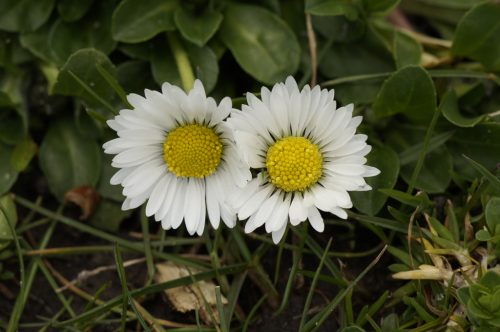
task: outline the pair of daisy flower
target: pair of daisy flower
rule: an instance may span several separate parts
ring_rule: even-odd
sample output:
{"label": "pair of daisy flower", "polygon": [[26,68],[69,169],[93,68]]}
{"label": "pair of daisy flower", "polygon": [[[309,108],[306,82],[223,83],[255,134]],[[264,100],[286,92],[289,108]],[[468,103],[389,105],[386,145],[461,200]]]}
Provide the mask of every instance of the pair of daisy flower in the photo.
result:
{"label": "pair of daisy flower", "polygon": [[307,220],[317,232],[324,231],[324,222],[319,210],[331,213],[343,219],[348,218],[345,209],[353,207],[348,191],[370,190],[363,177],[376,176],[380,171],[364,164],[372,146],[366,145],[367,135],[354,133],[362,120],[361,116],[352,117],[353,104],[336,109],[334,91],[306,85],[301,91],[292,77],[288,77],[285,83],[275,84],[271,91],[264,86],[261,90],[261,98],[247,92],[247,104],[240,110],[233,109],[230,97],[225,97],[218,105],[213,98],[207,97],[202,83],[196,79],[193,89],[187,94],[178,87],[164,82],[161,92],[146,90],[145,97],[130,93],[128,100],[133,108],[121,110],[118,116],[107,122],[119,137],[104,144],[105,153],[115,155],[111,165],[119,169],[111,180],[111,184],[123,186],[123,209],[134,209],[146,202],[146,214],[160,221],[163,229],[178,228],[184,220],[188,233],[202,235],[207,217],[214,228],[218,228],[221,219],[228,227],[234,227],[237,219],[246,220],[245,232],[251,232],[263,225],[276,244],[281,240],[288,224],[296,225]]}

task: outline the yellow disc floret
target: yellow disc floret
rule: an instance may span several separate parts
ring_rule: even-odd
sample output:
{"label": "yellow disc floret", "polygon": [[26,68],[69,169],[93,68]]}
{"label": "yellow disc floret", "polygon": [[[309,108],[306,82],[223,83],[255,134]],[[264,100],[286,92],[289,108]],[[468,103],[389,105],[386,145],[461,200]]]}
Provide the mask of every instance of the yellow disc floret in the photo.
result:
{"label": "yellow disc floret", "polygon": [[277,187],[287,192],[296,191],[303,191],[318,181],[322,174],[322,163],[323,159],[318,147],[305,137],[287,137],[281,139],[276,142],[268,149],[266,157],[266,166],[271,182]]}
{"label": "yellow disc floret", "polygon": [[217,134],[212,129],[200,124],[190,124],[178,127],[169,133],[166,138],[164,144],[164,159],[168,167],[169,171],[180,177],[190,177],[203,178],[215,172],[221,160],[222,152],[222,144]]}

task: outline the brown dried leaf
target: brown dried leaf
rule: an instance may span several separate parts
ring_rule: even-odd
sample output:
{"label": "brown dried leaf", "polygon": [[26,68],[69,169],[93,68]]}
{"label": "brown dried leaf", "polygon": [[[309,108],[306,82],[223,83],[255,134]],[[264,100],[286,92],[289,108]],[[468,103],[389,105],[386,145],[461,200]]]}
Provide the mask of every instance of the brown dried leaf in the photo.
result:
{"label": "brown dried leaf", "polygon": [[[176,310],[183,313],[194,310],[198,310],[203,321],[207,324],[213,324],[210,314],[210,310],[205,304],[210,306],[216,321],[219,322],[219,316],[217,308],[217,303],[215,293],[215,284],[211,281],[200,281],[193,284],[165,290],[165,294]],[[176,265],[170,262],[156,264],[156,270],[155,281],[159,283],[174,280],[192,275],[200,272],[195,269]],[[222,304],[227,304],[227,300],[223,295],[221,299]]]}
{"label": "brown dried leaf", "polygon": [[65,200],[73,203],[77,205],[81,208],[82,213],[79,218],[82,220],[86,220],[92,215],[96,208],[100,198],[98,192],[94,188],[87,186],[80,186],[73,189],[65,193]]}

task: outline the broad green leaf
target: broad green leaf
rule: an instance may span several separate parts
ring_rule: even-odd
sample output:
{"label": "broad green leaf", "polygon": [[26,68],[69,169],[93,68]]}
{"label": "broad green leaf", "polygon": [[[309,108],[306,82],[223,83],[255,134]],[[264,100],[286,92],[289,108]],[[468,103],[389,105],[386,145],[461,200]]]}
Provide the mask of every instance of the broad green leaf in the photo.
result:
{"label": "broad green leaf", "polygon": [[177,0],[144,0],[140,1],[134,0],[123,0],[114,11],[112,23],[112,32],[114,40],[130,43],[136,43],[148,40],[161,32],[174,30],[175,28],[173,17],[174,12],[178,6]]}
{"label": "broad green leaf", "polygon": [[215,54],[212,49],[207,46],[201,48],[197,46],[193,45],[186,45],[186,50],[192,66],[195,77],[199,79],[203,82],[205,89],[208,93],[214,88],[217,82],[219,73],[219,68],[217,58]]}
{"label": "broad green leaf", "polygon": [[87,137],[80,134],[72,119],[66,117],[55,121],[49,128],[42,142],[40,149],[39,158],[40,166],[47,179],[48,184],[51,191],[57,198],[61,200],[66,192],[76,187],[84,185],[95,187],[99,178],[101,167],[101,150],[97,142]]}
{"label": "broad green leaf", "polygon": [[12,148],[4,144],[0,143],[0,195],[2,195],[10,190],[10,189],[17,179],[18,173],[15,169],[11,162]]}
{"label": "broad green leaf", "polygon": [[425,208],[433,204],[425,193],[414,196],[407,193],[396,190],[390,189],[379,189],[379,191],[388,196],[406,205],[414,207]]}
{"label": "broad green leaf", "polygon": [[[0,206],[1,210],[0,215],[0,251],[7,246],[12,239],[14,235],[11,231],[11,225],[13,229],[18,222],[18,217],[15,204],[13,200],[11,195],[8,194],[0,197]],[[1,264],[0,269],[1,271]]]}
{"label": "broad green leaf", "polygon": [[[451,180],[452,164],[453,162],[452,157],[446,148],[442,146],[434,151],[426,154],[423,166],[415,183],[415,187],[428,193],[443,193],[448,186]],[[401,167],[401,177],[409,184],[416,162],[413,162]]]}
{"label": "broad green leaf", "polygon": [[365,330],[358,326],[349,326],[344,328],[340,331],[343,332],[365,332]]}
{"label": "broad green leaf", "polygon": [[475,161],[467,156],[464,155],[464,157],[481,175],[485,177],[490,184],[498,191],[500,192],[500,179],[491,173],[489,170],[479,163]]}
{"label": "broad green leaf", "polygon": [[108,100],[112,100],[115,95],[113,90],[97,70],[96,64],[100,64],[109,72],[115,74],[115,68],[106,55],[94,49],[83,49],[76,52],[72,55],[61,69],[56,83],[54,87],[54,93],[65,95],[76,96],[83,98],[90,106],[100,106],[101,102],[81,86],[70,73],[71,72],[90,87],[99,96]]}
{"label": "broad green leaf", "polygon": [[[410,147],[406,147],[399,155],[401,166],[406,165],[414,161],[417,161],[424,144],[421,142]],[[430,139],[429,144],[427,150],[427,154],[435,150],[440,147],[445,143],[453,136],[454,132],[452,131],[445,132],[435,135]]]}
{"label": "broad green leaf", "polygon": [[106,154],[102,153],[102,161],[101,166],[100,177],[96,188],[100,196],[109,200],[122,203],[125,198],[122,194],[122,189],[123,189],[121,185],[111,185],[110,182],[111,177],[115,174],[118,170],[111,166],[113,156]]}
{"label": "broad green leaf", "polygon": [[40,27],[49,17],[52,11],[54,4],[54,0],[38,0],[34,1],[30,0],[2,0],[0,3],[0,30],[13,31],[33,31]]}
{"label": "broad green leaf", "polygon": [[[354,42],[365,36],[366,27],[366,23],[362,20],[349,21],[345,16],[313,16],[312,19],[314,30],[324,37],[334,42],[347,43]],[[321,62],[328,60],[328,57],[324,57]],[[343,44],[339,44],[341,47]]]}
{"label": "broad green leaf", "polygon": [[70,22],[78,20],[84,16],[87,12],[92,4],[94,0],[62,0],[64,1],[59,1],[57,5],[57,9],[62,19],[66,21]]}
{"label": "broad green leaf", "polygon": [[482,121],[485,117],[485,115],[481,115],[474,117],[467,117],[461,114],[460,111],[457,96],[454,90],[451,90],[446,93],[441,102],[440,109],[444,117],[453,124],[459,127],[473,127]]}
{"label": "broad green leaf", "polygon": [[422,68],[418,66],[408,66],[399,70],[386,80],[381,89],[373,106],[376,116],[380,117],[384,117],[402,113],[410,119],[416,122],[423,123],[428,123],[432,117],[436,109],[436,94],[433,81],[427,72]]}
{"label": "broad green leaf", "polygon": [[202,14],[196,15],[188,11],[183,7],[179,7],[175,12],[174,17],[175,23],[181,34],[184,38],[200,47],[204,46],[208,41],[217,31],[223,19],[223,15],[217,11],[205,10]]}
{"label": "broad green leaf", "polygon": [[96,210],[93,214],[90,220],[90,224],[100,229],[111,232],[118,232],[120,225],[123,220],[131,215],[132,210],[123,211],[121,208],[121,203],[118,203],[104,199],[99,202]]}
{"label": "broad green leaf", "polygon": [[392,189],[394,186],[397,180],[399,172],[399,159],[397,154],[391,149],[386,147],[374,148],[372,152],[368,155],[368,159],[367,164],[374,167],[378,168],[381,172],[378,176],[366,178],[366,181],[373,189],[369,191],[359,192],[352,192],[351,196],[354,206],[360,211],[371,216],[376,215],[382,208],[387,200],[387,196],[377,191],[377,189],[384,188]]}
{"label": "broad green leaf", "polygon": [[396,7],[399,4],[400,0],[363,0],[363,6],[365,10],[371,13],[386,13],[390,11]]}
{"label": "broad green leaf", "polygon": [[500,3],[492,2],[486,2],[473,8],[463,16],[458,25],[453,42],[452,51],[457,55],[466,56],[479,61],[488,68],[496,71],[500,70]]}
{"label": "broad green leaf", "polygon": [[488,170],[492,170],[496,167],[500,153],[500,123],[489,122],[480,124],[472,128],[459,128],[447,144],[447,146],[454,156],[454,171],[467,179],[471,180],[477,177],[479,173],[462,155],[465,155],[480,164]]}
{"label": "broad green leaf", "polygon": [[[151,73],[150,63],[140,60],[133,60],[124,62],[118,65],[116,69],[116,76],[119,83],[127,93],[137,93],[142,94],[146,88],[151,89],[157,88]],[[134,76],[133,80],[129,79]]]}
{"label": "broad green leaf", "polygon": [[259,81],[269,84],[284,80],[286,76],[294,73],[298,68],[300,57],[300,46],[294,33],[281,18],[269,11],[257,6],[231,3],[227,7],[224,13],[224,19],[220,29],[220,36],[232,53],[241,67],[250,75]]}
{"label": "broad green leaf", "polygon": [[[14,144],[20,141],[24,136],[26,132],[24,119],[20,111],[17,106],[3,107],[0,104],[0,141],[9,144]],[[0,90],[0,99],[4,94]]]}
{"label": "broad green leaf", "polygon": [[344,15],[351,20],[355,20],[358,16],[358,12],[356,8],[352,2],[347,0],[305,0],[305,12],[313,15],[328,16]]}
{"label": "broad green leaf", "polygon": [[492,197],[486,206],[485,211],[485,216],[488,227],[491,231],[493,234],[498,226],[496,225],[500,225],[500,197]]}
{"label": "broad green leaf", "polygon": [[32,32],[28,32],[20,34],[20,42],[23,47],[27,49],[36,56],[48,63],[54,63],[58,61],[58,60],[52,51],[49,46],[49,36],[52,26],[49,22],[38,29]]}
{"label": "broad green leaf", "polygon": [[422,52],[422,46],[414,38],[407,34],[396,30],[395,33],[393,46],[394,50],[394,56],[397,68],[399,69],[409,65],[419,65],[421,60]]}
{"label": "broad green leaf", "polygon": [[[329,78],[348,76],[391,72],[395,69],[391,55],[387,50],[379,37],[371,29],[367,29],[360,39],[348,42],[337,43],[326,52],[324,57],[319,65],[319,69],[321,73]],[[354,82],[358,85],[363,82]]]}
{"label": "broad green leaf", "polygon": [[48,44],[54,56],[57,60],[58,64],[64,64],[73,53],[84,48],[94,48],[106,54],[110,53],[116,47],[116,42],[112,39],[111,32],[111,17],[113,9],[112,3],[105,1],[103,2],[99,1],[93,7],[90,13],[84,19],[77,22],[66,22],[61,19],[55,22],[50,31]]}
{"label": "broad green leaf", "polygon": [[12,152],[11,159],[11,163],[14,168],[17,172],[22,172],[29,164],[32,159],[35,155],[37,151],[37,144],[29,137],[27,136],[15,146]]}
{"label": "broad green leaf", "polygon": [[480,230],[476,232],[475,237],[478,241],[482,241],[484,242],[492,240],[493,236],[490,233],[490,232],[484,229],[480,229]]}
{"label": "broad green leaf", "polygon": [[[205,89],[208,93],[216,86],[219,71],[218,62],[215,54],[207,45],[201,48],[193,44],[189,44],[185,43],[184,45],[193,70],[194,75],[203,82]],[[163,84],[165,82],[180,86],[181,85],[180,76],[174,57],[166,48],[163,52],[157,52],[152,55],[151,64],[153,77],[159,85]]]}

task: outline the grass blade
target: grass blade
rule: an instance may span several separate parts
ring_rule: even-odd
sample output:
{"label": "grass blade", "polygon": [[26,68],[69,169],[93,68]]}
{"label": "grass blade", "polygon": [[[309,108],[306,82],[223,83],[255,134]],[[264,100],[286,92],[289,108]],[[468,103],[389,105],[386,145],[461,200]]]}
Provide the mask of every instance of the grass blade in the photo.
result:
{"label": "grass blade", "polygon": [[470,158],[464,155],[463,155],[466,160],[478,171],[485,177],[496,190],[500,192],[500,180],[483,166],[477,162]]}
{"label": "grass blade", "polygon": [[306,331],[311,331],[317,329],[326,319],[329,316],[342,300],[355,286],[378,262],[386,250],[387,248],[387,244],[373,261],[358,275],[355,280],[354,280],[340,293],[320,312],[317,314],[310,320],[306,323],[303,330]]}
{"label": "grass blade", "polygon": [[330,238],[322,256],[317,269],[312,280],[306,300],[303,310],[302,315],[299,326],[299,331],[302,331],[312,300],[314,293],[315,288],[318,281],[318,277],[320,274],[322,269],[329,250],[332,242],[332,238]]}
{"label": "grass blade", "polygon": [[[247,263],[242,263],[220,268],[217,272],[213,270],[202,272],[174,280],[148,286],[138,289],[130,291],[129,294],[132,298],[158,293],[164,290],[187,285],[202,280],[214,278],[218,272],[220,275],[233,274],[239,273],[247,267]],[[122,297],[118,296],[74,318],[56,324],[55,327],[59,327],[72,326],[79,322],[88,320],[103,314],[121,303]]]}
{"label": "grass blade", "polygon": [[[122,287],[123,295],[122,299],[123,303],[122,314],[122,321],[121,323],[124,328],[125,326],[127,314],[127,302],[131,307],[135,314],[144,331],[151,332],[149,327],[135,305],[133,299],[130,295],[130,293],[127,286],[126,279],[125,271],[121,254],[118,246],[115,246],[114,254],[117,268],[117,270]],[[122,330],[125,331],[125,329]]]}

